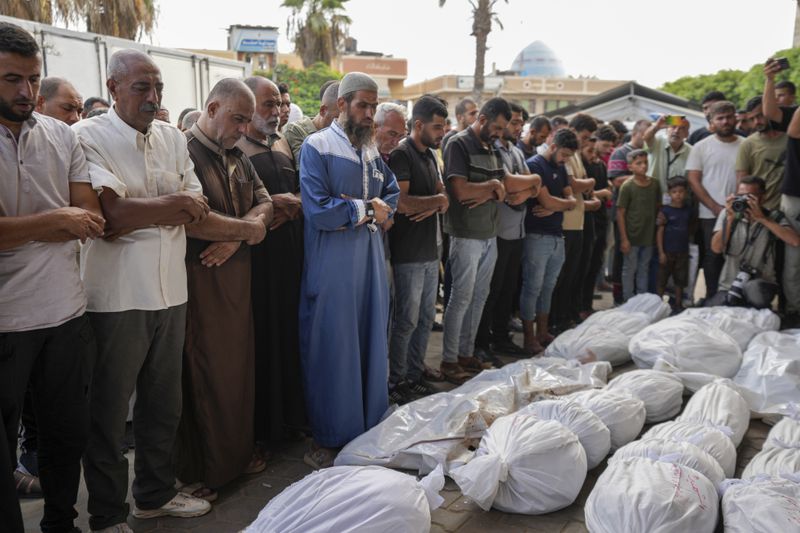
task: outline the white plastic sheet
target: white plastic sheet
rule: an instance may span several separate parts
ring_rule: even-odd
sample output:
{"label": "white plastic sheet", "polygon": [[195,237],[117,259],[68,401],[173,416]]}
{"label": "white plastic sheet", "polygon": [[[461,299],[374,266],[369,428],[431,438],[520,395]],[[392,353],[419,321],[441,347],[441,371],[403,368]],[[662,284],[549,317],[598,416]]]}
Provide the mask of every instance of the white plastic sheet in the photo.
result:
{"label": "white plastic sheet", "polygon": [[748,479],[760,475],[768,475],[777,476],[783,474],[792,474],[800,472],[800,449],[796,448],[770,447],[772,448],[763,449],[752,458],[743,471],[741,477],[743,479]]}
{"label": "white plastic sheet", "polygon": [[634,334],[651,323],[650,316],[644,313],[622,311],[616,309],[595,313],[575,328],[566,331],[558,336],[545,350],[545,355],[577,360],[582,361],[606,361],[616,366],[623,364],[630,360],[630,354],[628,350],[629,341]]}
{"label": "white plastic sheet", "polygon": [[643,312],[649,316],[651,322],[656,322],[666,318],[670,315],[671,309],[668,303],[663,301],[663,297],[650,293],[643,293],[645,294],[636,295],[620,306],[616,309],[628,312]]}
{"label": "white plastic sheet", "polygon": [[800,480],[795,476],[787,477],[761,477],[750,480],[730,480],[726,482],[722,498],[721,509],[725,533],[749,533],[796,532],[800,531]]}
{"label": "white plastic sheet", "polygon": [[730,437],[731,429],[724,427],[716,427],[693,422],[672,421],[663,423],[653,427],[644,434],[643,439],[656,438],[688,442],[697,446],[704,450],[718,461],[726,477],[733,477],[736,466],[736,450]]}
{"label": "white plastic sheet", "polygon": [[663,320],[644,329],[632,338],[629,349],[634,362],[641,368],[650,368],[672,372],[701,372],[723,377],[732,377],[738,371],[742,358],[740,346],[733,338],[709,322],[698,318],[691,318],[681,315]]}
{"label": "white plastic sheet", "polygon": [[525,514],[539,514],[551,512],[570,505],[577,497],[585,480],[587,466],[585,452],[576,435],[559,422],[538,419],[534,416],[516,413],[497,420],[484,436],[474,458],[467,464],[451,471],[450,475],[460,487],[464,495],[469,497],[485,510],[493,507],[502,511]]}
{"label": "white plastic sheet", "polygon": [[743,352],[746,348],[754,336],[765,331],[777,331],[780,326],[780,317],[769,309],[755,309],[740,307],[717,306],[715,307],[698,307],[686,309],[680,316],[692,319],[702,319],[713,324],[736,340]]}
{"label": "white plastic sheet", "polygon": [[673,418],[680,412],[683,402],[684,385],[680,379],[671,374],[652,370],[634,370],[619,375],[608,383],[606,390],[614,392],[628,392],[644,402],[646,411],[646,423],[652,423],[661,422]]}
{"label": "white plastic sheet", "polygon": [[698,446],[684,441],[674,441],[658,438],[646,438],[629,443],[615,452],[608,462],[609,465],[615,462],[632,457],[640,457],[667,462],[676,463],[695,470],[704,475],[716,487],[725,480],[724,472],[716,459]]}
{"label": "white plastic sheet", "polygon": [[776,448],[787,448],[792,447],[800,449],[800,420],[790,416],[786,416],[773,426],[768,435],[763,445],[762,449]]}
{"label": "white plastic sheet", "polygon": [[713,425],[730,427],[733,433],[731,437],[735,446],[740,444],[749,426],[750,416],[749,406],[737,389],[736,385],[728,379],[720,379],[700,388],[690,399],[687,403],[682,414],[677,420],[712,424]]}
{"label": "white plastic sheet", "polygon": [[444,478],[440,468],[420,482],[412,476],[381,467],[361,467],[345,466],[318,470],[290,486],[271,500],[245,532],[250,533],[327,533],[333,531],[340,533],[406,533],[429,532],[431,523],[430,512],[443,502],[438,493],[444,486]]}
{"label": "white plastic sheet", "polygon": [[733,379],[750,406],[751,411],[759,415],[783,413],[792,402],[797,402],[800,397],[800,333],[788,332],[770,332],[760,334],[753,338],[744,354],[741,367]]}
{"label": "white plastic sheet", "polygon": [[712,533],[715,529],[718,517],[718,497],[714,486],[706,477],[694,470],[678,464],[633,457],[617,461],[610,465],[599,478],[585,505],[585,516],[587,529],[593,533],[673,533],[677,532]]}
{"label": "white plastic sheet", "polygon": [[615,393],[610,391],[594,389],[571,394],[567,398],[587,408],[600,418],[610,431],[611,449],[615,450],[633,440],[639,435],[644,425],[646,414],[644,402],[629,395]]}
{"label": "white plastic sheet", "polygon": [[566,399],[538,400],[519,410],[517,414],[529,414],[544,420],[554,420],[561,423],[577,436],[586,453],[588,469],[592,469],[599,465],[608,454],[611,446],[610,431],[597,415],[588,409],[575,402]]}

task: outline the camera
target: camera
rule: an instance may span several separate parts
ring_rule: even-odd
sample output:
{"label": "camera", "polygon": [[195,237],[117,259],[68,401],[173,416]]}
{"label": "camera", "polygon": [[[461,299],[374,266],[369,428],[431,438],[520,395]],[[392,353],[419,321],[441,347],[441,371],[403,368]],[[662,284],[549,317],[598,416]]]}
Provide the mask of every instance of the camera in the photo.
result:
{"label": "camera", "polygon": [[754,277],[758,276],[758,270],[746,264],[742,264],[736,277],[729,288],[726,298],[727,305],[736,306],[742,306],[746,304],[745,291],[745,285]]}
{"label": "camera", "polygon": [[731,207],[734,213],[740,214],[744,214],[749,207],[748,201],[750,197],[747,193],[742,195],[737,195],[733,198],[732,202]]}

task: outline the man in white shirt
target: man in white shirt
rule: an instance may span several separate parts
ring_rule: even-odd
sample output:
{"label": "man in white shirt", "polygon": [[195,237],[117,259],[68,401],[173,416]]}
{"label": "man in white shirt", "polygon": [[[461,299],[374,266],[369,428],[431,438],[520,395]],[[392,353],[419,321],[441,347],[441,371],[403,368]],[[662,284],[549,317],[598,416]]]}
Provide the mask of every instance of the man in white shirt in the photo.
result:
{"label": "man in white shirt", "polygon": [[16,464],[16,436],[25,393],[29,383],[34,407],[38,416],[40,480],[45,503],[41,531],[73,531],[80,472],[80,459],[86,445],[88,414],[86,395],[95,342],[86,312],[86,298],[77,267],[78,242],[102,236],[104,222],[97,199],[90,186],[85,158],[75,134],[62,122],[34,112],[40,84],[42,60],[35,38],[17,25],[0,22],[0,183],[0,423],[0,529],[4,532],[20,532],[24,530],[12,473]]}
{"label": "man in white shirt", "polygon": [[159,69],[147,55],[130,49],[116,52],[109,60],[107,86],[116,103],[106,114],[74,125],[87,157],[92,185],[98,194],[107,222],[105,239],[88,244],[81,252],[81,271],[88,297],[88,311],[97,337],[98,353],[90,396],[91,422],[89,442],[84,460],[85,479],[89,493],[88,506],[91,530],[127,533],[128,462],[121,452],[129,399],[136,388],[137,396],[133,416],[136,444],[133,516],[141,519],[167,515],[182,517],[199,516],[211,510],[208,502],[177,492],[171,454],[181,412],[181,364],[186,322],[187,282],[185,262],[186,244],[184,225],[204,221],[210,212],[180,130],[156,119],[163,87]]}
{"label": "man in white shirt", "polygon": [[715,134],[705,138],[693,146],[686,164],[687,177],[693,192],[699,203],[699,216],[703,237],[703,256],[701,260],[706,284],[706,299],[711,298],[717,291],[720,273],[725,258],[711,249],[711,242],[716,218],[725,208],[726,197],[736,191],[736,159],[742,139],[735,133],[736,121],[736,107],[728,101],[717,101],[710,108],[709,115]]}

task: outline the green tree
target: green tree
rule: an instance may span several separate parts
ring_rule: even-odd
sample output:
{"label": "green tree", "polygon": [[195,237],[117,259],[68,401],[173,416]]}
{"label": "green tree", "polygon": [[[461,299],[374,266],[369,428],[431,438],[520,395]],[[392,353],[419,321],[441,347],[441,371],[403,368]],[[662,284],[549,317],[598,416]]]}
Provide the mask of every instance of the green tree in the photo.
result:
{"label": "green tree", "polygon": [[[472,10],[473,23],[471,35],[475,37],[476,44],[475,53],[475,58],[474,81],[472,94],[473,98],[479,103],[482,98],[482,94],[484,87],[485,65],[485,57],[487,49],[488,36],[491,32],[493,23],[498,25],[502,31],[503,26],[493,9],[500,0],[469,0]],[[445,6],[446,0],[439,0],[439,7]],[[509,0],[504,0],[507,4]]]}
{"label": "green tree", "polygon": [[[755,64],[748,71],[734,70],[721,70],[714,74],[706,74],[695,76],[686,76],[664,84],[661,89],[699,104],[704,95],[713,90],[721,90],[730,101],[741,107],[752,97],[762,93],[764,84],[763,64]],[[800,47],[776,52],[772,57],[784,57],[788,58],[791,68],[777,76],[776,81],[787,79],[800,86]]]}
{"label": "green tree", "polygon": [[254,74],[264,76],[271,79],[276,83],[285,82],[289,87],[292,102],[298,105],[306,116],[315,116],[320,108],[319,91],[322,84],[331,79],[342,79],[342,73],[332,69],[326,63],[318,62],[305,69],[300,70],[292,68],[285,64],[277,65],[272,71],[255,71]]}
{"label": "green tree", "polygon": [[330,65],[332,59],[343,50],[345,41],[351,19],[343,13],[344,5],[348,0],[284,0],[281,6],[291,8],[292,14],[287,21],[287,33],[295,44],[295,51],[301,58],[305,67],[321,62]]}
{"label": "green tree", "polygon": [[129,39],[139,39],[145,34],[150,34],[154,28],[157,15],[156,0],[3,0],[0,4],[0,13],[9,16],[52,25],[54,20],[61,19],[69,23],[85,22],[87,31]]}

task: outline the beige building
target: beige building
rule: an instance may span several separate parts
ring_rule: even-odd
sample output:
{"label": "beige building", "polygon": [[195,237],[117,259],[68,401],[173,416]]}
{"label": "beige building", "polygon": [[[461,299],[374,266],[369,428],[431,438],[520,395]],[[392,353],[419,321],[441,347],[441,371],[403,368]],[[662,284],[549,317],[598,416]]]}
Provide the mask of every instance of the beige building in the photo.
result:
{"label": "beige building", "polygon": [[[497,96],[502,97],[523,107],[533,115],[540,114],[577,103],[613,88],[626,84],[628,80],[602,80],[587,78],[562,78],[504,75],[502,76],[486,76],[484,90],[482,94],[484,100]],[[473,76],[446,75],[406,86],[400,99],[413,102],[424,94],[432,94],[445,99],[449,105],[449,112],[454,113],[455,106],[461,99],[472,95],[473,85]]]}

